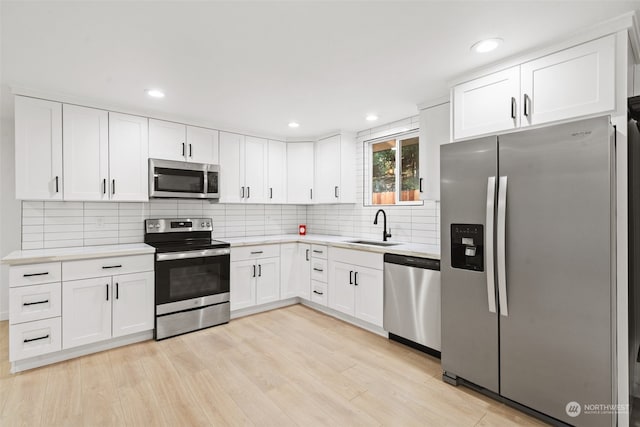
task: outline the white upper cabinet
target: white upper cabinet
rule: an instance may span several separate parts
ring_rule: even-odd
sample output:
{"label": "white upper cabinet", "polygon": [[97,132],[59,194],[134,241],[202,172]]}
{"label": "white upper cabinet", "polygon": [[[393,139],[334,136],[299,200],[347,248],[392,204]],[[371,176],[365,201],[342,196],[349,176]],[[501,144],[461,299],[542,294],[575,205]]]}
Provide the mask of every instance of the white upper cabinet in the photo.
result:
{"label": "white upper cabinet", "polygon": [[420,197],[423,200],[440,200],[440,145],[450,143],[450,103],[446,102],[420,111],[419,160],[420,179],[419,183]]}
{"label": "white upper cabinet", "polygon": [[341,134],[317,141],[315,145],[315,158],[314,203],[353,203],[355,195],[355,143],[353,139]]}
{"label": "white upper cabinet", "polygon": [[453,116],[453,140],[506,131],[512,129],[609,112],[615,109],[615,34],[604,37],[547,55],[495,73],[460,84],[452,88]]}
{"label": "white upper cabinet", "polygon": [[148,201],[148,118],[109,112],[109,181],[107,185],[111,200],[118,201]]}
{"label": "white upper cabinet", "polygon": [[267,202],[280,204],[285,203],[287,199],[286,194],[286,143],[279,141],[268,140],[267,167]]}
{"label": "white upper cabinet", "polygon": [[218,156],[219,132],[216,130],[192,126],[188,126],[179,123],[149,119],[149,157],[160,159],[211,164],[218,164]]}
{"label": "white upper cabinet", "polygon": [[244,136],[237,134],[224,132],[220,132],[219,148],[220,160],[220,177],[219,181],[220,189],[220,202],[233,203],[238,203],[243,201],[245,196],[244,181]]}
{"label": "white upper cabinet", "polygon": [[287,202],[294,203],[308,204],[313,202],[314,164],[314,142],[296,142],[294,143],[287,143],[287,178]]}
{"label": "white upper cabinet", "polygon": [[62,124],[62,104],[60,103],[25,97],[15,96],[15,157],[16,179],[16,198],[31,200],[62,200],[63,193]]}
{"label": "white upper cabinet", "polygon": [[63,122],[64,200],[84,200],[93,201],[108,200],[107,182],[109,178],[109,130],[108,125],[109,117],[107,111],[65,104],[63,108]]}
{"label": "white upper cabinet", "polygon": [[615,35],[610,35],[521,65],[522,109],[522,126],[534,125],[613,110],[615,106]]}
{"label": "white upper cabinet", "polygon": [[219,131],[205,128],[190,126],[186,126],[186,142],[187,140],[186,153],[187,161],[199,163],[212,164],[219,164]]}
{"label": "white upper cabinet", "polygon": [[267,174],[266,176],[268,140],[249,136],[245,136],[244,161],[244,172],[245,202],[250,203],[265,203],[267,200]]}
{"label": "white upper cabinet", "polygon": [[220,180],[221,190],[220,201],[228,203],[265,203],[267,199],[267,182],[266,178],[267,158],[267,140],[259,138],[224,132],[220,132]]}
{"label": "white upper cabinet", "polygon": [[453,125],[455,138],[458,139],[516,128],[519,124],[519,116],[517,110],[520,88],[519,65],[496,73],[463,83],[454,87],[452,91],[452,95],[454,106]]}
{"label": "white upper cabinet", "polygon": [[149,119],[149,157],[160,159],[180,161],[185,161],[188,154],[188,149],[186,139],[186,126],[183,124],[158,120],[153,119]]}

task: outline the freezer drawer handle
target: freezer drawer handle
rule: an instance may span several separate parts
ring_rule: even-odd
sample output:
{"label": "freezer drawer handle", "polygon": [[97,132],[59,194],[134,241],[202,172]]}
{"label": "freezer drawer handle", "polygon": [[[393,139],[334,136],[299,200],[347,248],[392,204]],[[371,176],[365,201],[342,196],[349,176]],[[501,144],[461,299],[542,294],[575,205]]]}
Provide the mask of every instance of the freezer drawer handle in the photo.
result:
{"label": "freezer drawer handle", "polygon": [[497,251],[498,283],[498,287],[500,310],[502,316],[508,316],[507,297],[506,268],[506,213],[507,191],[507,176],[502,176],[499,181],[498,198],[497,233]]}
{"label": "freezer drawer handle", "polygon": [[33,302],[27,302],[23,303],[23,306],[28,306],[42,304],[48,303],[50,301],[47,299],[45,300]]}
{"label": "freezer drawer handle", "polygon": [[495,277],[494,268],[494,225],[495,205],[496,177],[492,176],[488,178],[487,185],[486,224],[486,234],[485,238],[486,252],[486,264],[487,277],[486,275],[487,286],[488,308],[491,313],[496,313]]}
{"label": "freezer drawer handle", "polygon": [[34,341],[41,340],[49,338],[49,334],[46,335],[41,337],[28,339],[24,339],[23,342],[26,343],[32,342]]}

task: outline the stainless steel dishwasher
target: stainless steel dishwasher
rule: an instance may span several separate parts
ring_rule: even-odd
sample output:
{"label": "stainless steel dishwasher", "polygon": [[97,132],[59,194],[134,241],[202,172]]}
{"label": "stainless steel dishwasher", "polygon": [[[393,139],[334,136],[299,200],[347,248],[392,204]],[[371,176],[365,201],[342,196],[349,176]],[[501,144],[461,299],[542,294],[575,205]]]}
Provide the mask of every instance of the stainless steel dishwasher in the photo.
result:
{"label": "stainless steel dishwasher", "polygon": [[441,341],[441,317],[440,280],[440,260],[391,254],[384,254],[384,316],[383,325],[385,330],[389,332],[389,338],[411,346],[436,356],[440,357]]}

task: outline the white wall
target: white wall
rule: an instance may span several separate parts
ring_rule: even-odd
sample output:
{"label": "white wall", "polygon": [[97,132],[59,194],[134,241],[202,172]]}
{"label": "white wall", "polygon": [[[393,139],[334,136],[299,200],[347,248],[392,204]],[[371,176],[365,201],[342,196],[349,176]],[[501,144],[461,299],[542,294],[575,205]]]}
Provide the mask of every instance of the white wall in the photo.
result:
{"label": "white wall", "polygon": [[407,242],[426,244],[431,246],[430,252],[439,253],[440,249],[440,207],[439,202],[425,201],[423,206],[365,206],[363,202],[365,189],[364,180],[363,146],[367,140],[417,129],[419,122],[420,117],[416,116],[386,124],[359,132],[356,142],[356,155],[352,162],[356,172],[356,204],[308,206],[307,211],[307,220],[308,232],[316,234],[328,234],[360,237],[370,239],[381,240],[383,231],[382,216],[380,216],[378,225],[372,225],[377,209],[383,208],[387,215],[387,228],[391,227],[392,240]]}

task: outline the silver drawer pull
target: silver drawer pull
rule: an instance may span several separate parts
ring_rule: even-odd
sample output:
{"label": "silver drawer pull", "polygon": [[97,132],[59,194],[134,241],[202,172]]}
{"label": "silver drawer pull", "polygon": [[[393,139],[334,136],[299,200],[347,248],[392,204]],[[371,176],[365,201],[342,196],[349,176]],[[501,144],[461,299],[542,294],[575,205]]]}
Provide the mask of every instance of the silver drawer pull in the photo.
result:
{"label": "silver drawer pull", "polygon": [[109,269],[116,268],[120,268],[123,266],[121,265],[113,265],[109,266],[103,266],[102,269]]}
{"label": "silver drawer pull", "polygon": [[34,302],[23,303],[23,306],[29,306],[33,305],[44,304],[49,302],[48,298],[47,300],[40,301]]}
{"label": "silver drawer pull", "polygon": [[315,290],[312,292],[318,295],[323,295],[323,293],[321,292],[319,292]]}
{"label": "silver drawer pull", "polygon": [[313,269],[314,271],[323,272],[323,269],[316,268],[314,267]]}
{"label": "silver drawer pull", "polygon": [[24,339],[23,342],[26,343],[32,342],[34,341],[41,340],[49,338],[49,334],[46,335],[42,337],[35,338],[29,339]]}
{"label": "silver drawer pull", "polygon": [[43,272],[41,273],[37,273],[23,274],[23,277],[27,277],[40,276],[47,275],[50,273],[48,272]]}
{"label": "silver drawer pull", "polygon": [[264,252],[262,251],[253,251],[249,253],[253,255],[256,254],[261,254]]}

